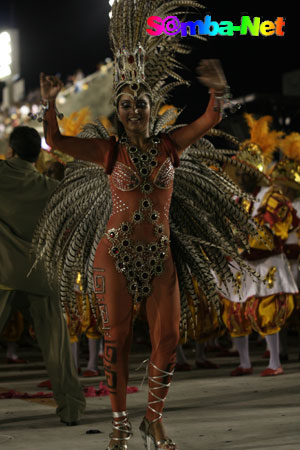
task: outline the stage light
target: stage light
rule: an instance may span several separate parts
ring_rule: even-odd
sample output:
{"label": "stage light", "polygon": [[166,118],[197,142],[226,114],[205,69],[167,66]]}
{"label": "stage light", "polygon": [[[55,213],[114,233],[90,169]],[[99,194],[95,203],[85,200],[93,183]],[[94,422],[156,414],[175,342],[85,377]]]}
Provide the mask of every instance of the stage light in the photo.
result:
{"label": "stage light", "polygon": [[20,113],[22,117],[28,117],[29,112],[30,114],[30,109],[28,105],[22,105],[20,108]]}
{"label": "stage light", "polygon": [[0,80],[3,80],[9,77],[12,73],[11,65],[12,63],[12,45],[10,33],[6,31],[0,33]]}
{"label": "stage light", "polygon": [[19,58],[19,34],[17,29],[10,28],[12,29],[0,29],[0,80],[7,82],[12,83],[18,79],[20,75]]}

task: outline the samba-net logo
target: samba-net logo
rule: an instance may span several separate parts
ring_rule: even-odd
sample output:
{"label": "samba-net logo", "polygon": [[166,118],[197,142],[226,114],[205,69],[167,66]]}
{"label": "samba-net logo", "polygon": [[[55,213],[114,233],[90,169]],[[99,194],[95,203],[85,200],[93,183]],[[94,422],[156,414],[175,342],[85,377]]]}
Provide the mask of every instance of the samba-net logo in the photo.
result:
{"label": "samba-net logo", "polygon": [[224,21],[218,22],[210,20],[212,16],[208,15],[202,20],[182,22],[175,16],[169,16],[164,19],[158,16],[152,16],[148,18],[147,23],[148,27],[145,31],[152,36],[158,36],[164,33],[170,36],[174,36],[180,33],[182,37],[198,35],[211,36],[233,36],[236,34],[243,36],[248,35],[256,37],[261,36],[267,37],[272,36],[277,36],[281,37],[285,35],[284,26],[285,28],[285,21],[284,17],[277,17],[275,21],[267,20],[262,21],[260,17],[255,17],[251,19],[250,16],[242,16],[240,25],[235,25],[230,21]]}

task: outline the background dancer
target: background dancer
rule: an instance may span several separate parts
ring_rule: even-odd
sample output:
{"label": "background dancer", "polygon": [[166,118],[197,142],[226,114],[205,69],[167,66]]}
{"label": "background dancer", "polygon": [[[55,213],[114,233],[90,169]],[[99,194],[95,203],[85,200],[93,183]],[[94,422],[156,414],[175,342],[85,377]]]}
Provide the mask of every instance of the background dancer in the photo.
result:
{"label": "background dancer", "polygon": [[[293,275],[290,269],[283,251],[283,245],[286,240],[293,221],[294,210],[288,198],[284,196],[280,189],[275,186],[270,186],[271,181],[264,173],[266,166],[262,152],[258,142],[263,146],[262,141],[254,142],[256,120],[251,117],[247,116],[251,131],[251,139],[242,143],[237,158],[258,169],[255,177],[250,177],[237,171],[232,175],[246,192],[250,193],[255,197],[255,201],[242,201],[243,207],[249,211],[262,228],[260,239],[249,237],[250,253],[244,253],[244,257],[261,276],[261,280],[255,282],[249,277],[237,270],[235,275],[236,281],[235,285],[229,285],[228,294],[223,293],[223,301],[224,305],[223,320],[239,353],[240,363],[238,367],[230,373],[233,376],[249,375],[253,373],[249,353],[249,345],[248,338],[253,330],[265,337],[270,354],[268,367],[262,372],[260,376],[275,376],[283,373],[280,361],[279,332],[292,312],[294,307],[293,295],[298,291]],[[271,132],[267,130],[267,135],[263,141],[268,143],[266,153],[270,155],[279,144],[281,133]],[[269,135],[273,133],[273,138]]]}

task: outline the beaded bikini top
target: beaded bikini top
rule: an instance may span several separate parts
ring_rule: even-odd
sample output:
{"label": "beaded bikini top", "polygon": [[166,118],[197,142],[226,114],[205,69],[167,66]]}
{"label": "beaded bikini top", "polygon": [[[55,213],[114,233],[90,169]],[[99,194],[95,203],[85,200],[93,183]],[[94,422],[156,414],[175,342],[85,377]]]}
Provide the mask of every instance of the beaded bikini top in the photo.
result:
{"label": "beaded bikini top", "polygon": [[120,140],[121,145],[126,145],[127,151],[134,166],[135,170],[118,160],[115,164],[111,175],[113,185],[118,189],[122,191],[130,191],[135,189],[140,186],[143,193],[146,194],[150,194],[153,190],[154,186],[161,189],[168,189],[171,185],[173,181],[175,172],[173,164],[170,157],[167,158],[159,169],[152,184],[150,180],[152,172],[158,165],[157,158],[159,154],[158,145],[161,141],[158,137],[152,137],[152,146],[142,153],[136,146],[129,146],[125,137]]}

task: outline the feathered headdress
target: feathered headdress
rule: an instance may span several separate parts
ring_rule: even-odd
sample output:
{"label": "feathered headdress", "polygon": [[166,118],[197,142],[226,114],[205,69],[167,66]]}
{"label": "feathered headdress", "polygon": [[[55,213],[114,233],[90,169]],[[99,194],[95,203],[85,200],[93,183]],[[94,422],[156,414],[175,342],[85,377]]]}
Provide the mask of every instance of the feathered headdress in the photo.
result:
{"label": "feathered headdress", "polygon": [[272,160],[272,156],[275,150],[279,147],[279,143],[284,133],[279,131],[274,130],[270,131],[270,125],[272,121],[272,116],[264,116],[256,120],[251,114],[245,113],[244,116],[248,126],[250,135],[250,138],[244,141],[240,144],[239,151],[236,156],[238,160],[257,169],[259,177],[258,181],[260,185],[270,185],[271,181],[268,176],[270,171],[269,167]]}
{"label": "feathered headdress", "polygon": [[248,126],[249,127],[250,139],[245,140],[241,145],[241,150],[249,147],[249,150],[254,152],[254,148],[256,154],[261,153],[262,160],[263,166],[263,170],[266,171],[268,166],[272,160],[272,156],[274,152],[279,146],[279,144],[284,133],[280,131],[274,130],[270,131],[270,125],[273,120],[271,116],[263,116],[256,120],[251,114],[245,113],[244,116]]}
{"label": "feathered headdress", "polygon": [[282,185],[288,186],[296,190],[300,190],[300,133],[293,132],[280,141],[280,147],[284,154],[284,158],[281,162],[280,160],[273,169],[272,174],[272,178],[277,184]]}
{"label": "feathered headdress", "polygon": [[182,43],[181,35],[171,36],[164,33],[158,36],[153,36],[147,33],[147,19],[152,16],[158,16],[164,19],[171,17],[181,18],[187,13],[181,9],[190,7],[198,10],[204,7],[195,0],[173,0],[169,1],[157,0],[115,0],[112,7],[109,33],[112,51],[114,55],[114,99],[116,103],[122,87],[129,85],[135,94],[142,85],[151,97],[152,103],[152,117],[156,119],[161,106],[165,101],[169,92],[175,87],[189,83],[182,78],[175,70],[184,68],[175,58],[176,54],[190,54],[190,48]]}
{"label": "feathered headdress", "polygon": [[300,133],[294,132],[293,132],[280,141],[280,147],[284,154],[285,158],[289,158],[288,159],[297,161],[299,164],[300,160]]}

